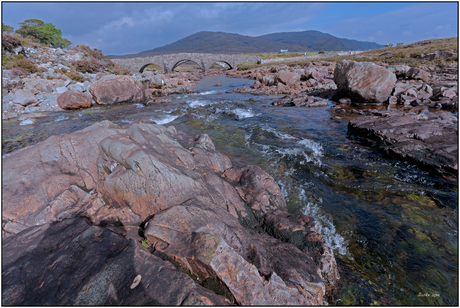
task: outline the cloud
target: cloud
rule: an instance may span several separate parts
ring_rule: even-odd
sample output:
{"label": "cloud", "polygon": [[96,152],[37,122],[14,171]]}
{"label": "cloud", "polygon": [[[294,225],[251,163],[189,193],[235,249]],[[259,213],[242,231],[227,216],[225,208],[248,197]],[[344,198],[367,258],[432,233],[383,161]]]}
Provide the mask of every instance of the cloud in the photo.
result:
{"label": "cloud", "polygon": [[451,25],[445,25],[443,26],[436,26],[434,29],[437,31],[447,31],[451,30]]}
{"label": "cloud", "polygon": [[120,54],[135,53],[166,45],[200,31],[216,31],[252,36],[258,36],[271,33],[296,31],[317,30],[340,37],[358,40],[374,40],[380,43],[396,43],[408,39],[408,31],[412,31],[411,40],[423,40],[435,35],[439,37],[450,37],[457,36],[457,7],[455,3],[387,3],[271,2],[125,2],[2,2],[3,22],[17,28],[18,23],[30,18],[35,18],[52,23],[62,30],[63,36],[75,44],[84,44],[100,49],[106,54]]}
{"label": "cloud", "polygon": [[[411,42],[419,41],[429,39],[433,37],[436,29],[438,37],[454,37],[459,35],[450,25],[457,25],[457,7],[456,3],[415,3],[406,7],[401,8],[370,16],[364,16],[339,20],[322,29],[324,31],[336,36],[360,40],[365,40],[373,35],[380,44],[401,42],[410,38]],[[439,26],[440,19],[445,25]],[[411,43],[406,41],[405,43]]]}

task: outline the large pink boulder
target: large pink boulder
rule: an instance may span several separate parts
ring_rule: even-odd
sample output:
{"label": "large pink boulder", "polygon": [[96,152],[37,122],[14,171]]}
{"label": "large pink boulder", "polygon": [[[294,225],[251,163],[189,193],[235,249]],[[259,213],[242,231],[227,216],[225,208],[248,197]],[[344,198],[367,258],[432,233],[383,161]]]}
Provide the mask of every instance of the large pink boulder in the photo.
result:
{"label": "large pink boulder", "polygon": [[103,77],[91,85],[89,90],[97,104],[111,104],[125,102],[143,102],[145,99],[145,94],[143,85],[130,76],[113,76],[109,75]]}
{"label": "large pink boulder", "polygon": [[89,94],[74,90],[70,90],[63,93],[57,98],[57,102],[59,106],[63,109],[73,109],[86,108],[91,106],[92,98]]}
{"label": "large pink boulder", "polygon": [[341,97],[348,97],[352,99],[352,101],[360,103],[381,104],[388,100],[396,82],[396,78],[395,74],[382,67],[370,62],[358,62],[346,60],[342,60],[336,67],[334,71],[334,80],[337,86],[338,96]]}

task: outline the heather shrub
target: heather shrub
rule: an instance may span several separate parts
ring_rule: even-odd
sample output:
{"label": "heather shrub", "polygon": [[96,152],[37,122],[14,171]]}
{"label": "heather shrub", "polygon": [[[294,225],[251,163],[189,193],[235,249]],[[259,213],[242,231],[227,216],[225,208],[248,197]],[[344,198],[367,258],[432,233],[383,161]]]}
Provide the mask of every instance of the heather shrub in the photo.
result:
{"label": "heather shrub", "polygon": [[68,71],[64,72],[64,75],[68,76],[70,78],[75,81],[79,82],[83,82],[84,80],[83,76],[82,76],[77,72],[73,71],[67,72]]}
{"label": "heather shrub", "polygon": [[20,72],[24,71],[30,73],[35,73],[39,71],[37,66],[30,60],[26,58],[25,58],[21,55],[19,55],[15,57],[8,58],[6,63],[3,63],[6,69],[10,69],[17,68],[23,70]]}
{"label": "heather shrub", "polygon": [[94,58],[89,58],[91,59],[85,59],[77,61],[72,61],[71,63],[75,70],[82,73],[94,73],[100,71],[103,67],[99,62],[98,60]]}
{"label": "heather shrub", "polygon": [[85,52],[91,57],[99,60],[106,59],[107,59],[111,60],[103,54],[101,50],[95,49],[97,48],[92,49],[88,46],[84,45],[79,45],[75,47]]}
{"label": "heather shrub", "polygon": [[131,73],[131,71],[127,68],[123,66],[117,65],[119,64],[114,64],[114,65],[109,67],[108,69],[116,75],[127,75]]}
{"label": "heather shrub", "polygon": [[95,48],[93,49],[85,45],[79,45],[71,49],[80,51],[84,53],[86,57],[82,60],[72,62],[73,67],[78,71],[84,73],[89,73],[102,72],[108,70],[118,75],[126,74],[130,71],[118,66],[114,63],[106,56],[102,52],[102,51]]}
{"label": "heather shrub", "polygon": [[34,73],[38,71],[38,69],[36,65],[30,60],[26,58],[19,58],[21,59],[17,59],[16,62],[18,67],[22,68],[30,73]]}
{"label": "heather shrub", "polygon": [[27,75],[27,71],[21,68],[17,67],[11,69],[12,73],[16,75],[17,76],[22,76]]}
{"label": "heather shrub", "polygon": [[2,33],[2,49],[7,51],[12,52],[14,48],[15,48],[21,45],[20,39],[16,36],[10,35],[11,34]]}

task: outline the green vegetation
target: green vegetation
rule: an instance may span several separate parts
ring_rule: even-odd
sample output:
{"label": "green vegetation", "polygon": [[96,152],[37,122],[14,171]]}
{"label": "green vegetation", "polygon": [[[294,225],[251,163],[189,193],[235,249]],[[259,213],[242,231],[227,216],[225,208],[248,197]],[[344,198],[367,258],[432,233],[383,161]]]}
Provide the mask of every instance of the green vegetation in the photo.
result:
{"label": "green vegetation", "polygon": [[[19,29],[14,32],[12,27],[2,23],[2,50],[7,52],[2,53],[2,65],[7,69],[13,69],[15,74],[19,76],[34,73],[40,75],[44,70],[39,68],[30,60],[24,58],[24,55],[14,53],[15,48],[22,46],[50,46],[56,48],[64,48],[69,46],[71,42],[61,37],[62,31],[50,23],[46,23],[37,19],[28,19],[21,23]],[[113,62],[99,50],[95,48],[93,49],[84,45],[79,45],[73,48],[85,55],[82,60],[71,62],[71,71],[62,70],[61,73],[76,81],[82,82],[85,79],[78,73],[92,73],[108,71],[118,75],[125,75],[130,73],[130,70]]]}
{"label": "green vegetation", "polygon": [[2,59],[2,66],[3,66],[7,69],[15,69],[15,73],[19,75],[24,75],[27,73],[34,73],[39,71],[38,67],[30,60],[24,57],[23,55],[20,54],[18,55],[3,56]]}
{"label": "green vegetation", "polygon": [[[260,56],[262,60],[273,59],[288,58],[304,56],[305,53],[266,53],[264,54],[255,54],[259,56]],[[308,55],[314,54],[312,53],[308,53]]]}
{"label": "green vegetation", "polygon": [[10,33],[14,31],[14,28],[8,25],[6,25],[2,23],[2,34],[3,32]]}
{"label": "green vegetation", "polygon": [[323,49],[319,51],[318,54],[325,54],[325,53],[324,49]]}
{"label": "green vegetation", "polygon": [[67,71],[63,73],[65,75],[75,81],[79,82],[83,82],[84,80],[83,76],[82,76],[78,73],[73,71],[67,72]]}
{"label": "green vegetation", "polygon": [[327,58],[323,58],[324,60],[334,62],[339,62],[344,59],[364,62],[385,63],[391,65],[395,65],[404,64],[413,67],[428,64],[445,65],[454,62],[458,62],[458,57],[452,57],[447,59],[431,61],[431,60],[419,58],[419,55],[432,53],[436,51],[451,51],[458,54],[458,38],[448,38],[446,39],[428,40],[405,45],[372,50],[361,53],[357,55],[340,56]]}
{"label": "green vegetation", "polygon": [[71,45],[70,41],[66,39],[61,37],[62,33],[60,29],[55,27],[52,23],[46,23],[46,25],[43,21],[36,19],[29,19],[20,23],[20,28],[16,32],[25,38],[29,38],[38,42],[42,44],[49,45],[56,48],[65,48]]}
{"label": "green vegetation", "polygon": [[142,245],[143,246],[146,248],[149,248],[150,245],[147,239],[145,237],[144,241],[143,239],[141,243]]}

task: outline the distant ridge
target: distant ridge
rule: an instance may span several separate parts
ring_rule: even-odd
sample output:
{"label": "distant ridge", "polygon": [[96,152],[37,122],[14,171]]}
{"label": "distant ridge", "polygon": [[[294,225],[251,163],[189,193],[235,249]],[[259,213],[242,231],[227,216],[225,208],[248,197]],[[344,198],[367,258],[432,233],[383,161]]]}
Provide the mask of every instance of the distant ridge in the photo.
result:
{"label": "distant ridge", "polygon": [[385,46],[371,42],[364,42],[335,37],[331,35],[317,31],[310,30],[301,32],[290,32],[276,33],[255,37],[245,36],[232,33],[202,31],[191,35],[170,44],[135,54],[120,56],[111,56],[114,58],[124,58],[177,53],[224,53],[228,54],[237,53],[259,53],[278,52],[281,50],[289,50],[289,52],[313,52],[322,50],[329,51],[365,50],[382,48]]}

